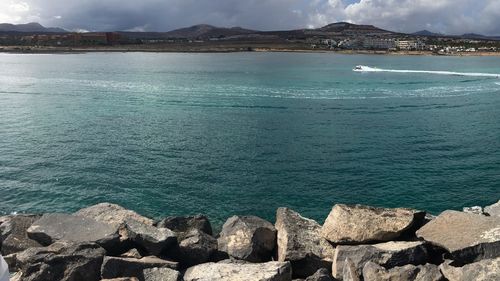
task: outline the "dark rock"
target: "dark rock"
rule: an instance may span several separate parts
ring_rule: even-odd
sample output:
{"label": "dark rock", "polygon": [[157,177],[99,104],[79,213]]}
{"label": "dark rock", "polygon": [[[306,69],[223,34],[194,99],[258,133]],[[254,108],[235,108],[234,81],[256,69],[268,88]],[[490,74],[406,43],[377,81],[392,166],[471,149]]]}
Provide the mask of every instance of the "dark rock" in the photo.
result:
{"label": "dark rock", "polygon": [[314,220],[302,217],[299,213],[287,208],[279,208],[276,215],[277,243],[278,261],[291,261],[294,276],[305,278],[315,273],[318,269],[331,267],[332,260],[335,248],[326,240],[320,236],[321,226]]}
{"label": "dark rock", "polygon": [[237,259],[253,262],[261,262],[270,260],[273,254],[276,242],[276,230],[272,224],[256,216],[233,216],[227,220],[223,227],[218,240],[218,250],[225,252],[230,256]]}
{"label": "dark rock", "polygon": [[134,220],[147,225],[153,225],[154,221],[146,217],[142,216],[135,212],[124,208],[118,205],[109,203],[100,203],[77,211],[74,215],[81,216],[94,219],[100,222],[117,226],[122,224],[129,220]]}
{"label": "dark rock", "polygon": [[437,266],[432,264],[420,265],[417,266],[413,265],[407,265],[400,267],[395,267],[389,270],[373,262],[369,262],[364,265],[363,271],[363,280],[366,281],[439,281],[444,280],[442,275]]}
{"label": "dark rock", "polygon": [[419,265],[417,264],[425,264],[428,259],[428,252],[423,242],[387,242],[383,243],[370,245],[361,245],[353,246],[341,245],[336,247],[332,268],[333,276],[338,279],[342,279],[343,277],[344,264],[347,258],[353,262],[357,276],[361,276],[362,270],[365,264],[370,260],[387,268],[409,264]]}
{"label": "dark rock", "polygon": [[40,218],[40,216],[32,215],[16,215],[7,217],[0,226],[0,233],[2,244],[1,251],[2,255],[7,255],[19,252],[32,247],[41,247],[42,245],[36,241],[29,238],[27,234],[27,230],[31,225],[34,222]]}
{"label": "dark rock", "polygon": [[461,267],[457,267],[453,266],[451,261],[448,261],[440,265],[439,268],[444,276],[448,281],[467,281],[471,280],[478,281],[496,281],[500,280],[500,257],[495,259],[486,259],[473,263],[465,265]]}
{"label": "dark rock", "polygon": [[208,234],[195,229],[188,233],[185,237],[179,244],[179,259],[181,263],[187,266],[192,266],[198,264],[204,263],[209,261],[211,257],[217,250],[217,240]]}
{"label": "dark rock", "polygon": [[336,204],[333,208],[326,220],[321,231],[322,237],[335,244],[359,244],[379,241],[381,242],[395,240],[416,225],[422,225],[425,216],[425,212],[401,208],[392,209],[384,208],[380,208],[358,205],[351,205]]}
{"label": "dark rock", "polygon": [[213,236],[211,225],[207,217],[202,215],[197,215],[195,216],[173,217],[167,217],[162,220],[158,222],[157,227],[167,228],[177,233],[181,237],[193,230],[198,230]]}
{"label": "dark rock", "polygon": [[112,248],[119,243],[119,236],[117,232],[117,229],[107,224],[99,222],[93,219],[79,216],[64,214],[44,214],[40,219],[36,221],[27,229],[28,237],[38,242],[43,245],[49,245],[57,241],[66,241],[78,243],[85,242],[95,242],[105,248],[108,249]]}
{"label": "dark rock", "polygon": [[490,216],[500,216],[500,199],[498,202],[489,206],[486,206],[484,209],[484,213],[488,214]]}
{"label": "dark rock", "polygon": [[417,236],[429,242],[445,249],[450,253],[451,258],[464,264],[484,259],[500,257],[500,217],[492,217],[466,213],[455,211],[446,211],[417,231]]}
{"label": "dark rock", "polygon": [[14,253],[3,257],[8,266],[8,267],[11,272],[15,272],[19,270],[17,266],[17,255],[18,254]]}
{"label": "dark rock", "polygon": [[177,271],[169,268],[150,268],[143,270],[144,281],[180,281],[182,280],[180,272]]}
{"label": "dark rock", "polygon": [[162,252],[176,244],[177,240],[175,233],[170,230],[166,228],[159,228],[149,225],[144,224],[134,220],[130,220],[126,222],[126,229],[127,235],[131,241],[132,241],[143,248],[151,255],[159,256]]}
{"label": "dark rock", "polygon": [[140,259],[128,258],[123,258],[106,256],[103,261],[101,269],[101,274],[102,278],[134,277],[136,277],[142,281],[144,280],[143,270],[150,268],[163,268],[178,269],[178,263],[176,262],[164,260],[156,257],[145,257]]}
{"label": "dark rock", "polygon": [[270,262],[257,264],[251,263],[242,263],[220,262],[218,263],[208,263],[197,265],[188,269],[184,275],[184,281],[291,281],[291,267],[289,262]]}
{"label": "dark rock", "polygon": [[99,274],[105,250],[97,244],[88,242],[77,244],[65,242],[58,242],[47,247],[31,248],[17,254],[17,263],[22,273],[22,281],[44,281],[48,280],[77,281],[83,280],[88,281],[96,281],[100,280]]}
{"label": "dark rock", "polygon": [[317,272],[310,276],[305,279],[305,281],[335,281],[332,276],[330,272],[327,269],[323,268],[321,270],[320,268]]}

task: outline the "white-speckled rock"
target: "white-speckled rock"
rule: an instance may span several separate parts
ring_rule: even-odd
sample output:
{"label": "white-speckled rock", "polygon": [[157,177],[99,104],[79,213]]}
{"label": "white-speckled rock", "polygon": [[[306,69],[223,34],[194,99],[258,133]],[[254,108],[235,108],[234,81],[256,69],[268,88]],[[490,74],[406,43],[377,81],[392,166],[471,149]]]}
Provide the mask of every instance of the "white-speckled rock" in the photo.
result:
{"label": "white-speckled rock", "polygon": [[447,261],[439,266],[440,269],[446,279],[450,281],[468,281],[472,280],[477,281],[496,281],[500,280],[500,257],[495,259],[487,259],[477,262],[465,265],[461,267],[456,267],[451,265],[451,261]]}
{"label": "white-speckled rock", "polygon": [[484,213],[485,213],[491,216],[500,216],[500,199],[497,203],[487,206],[484,209]]}
{"label": "white-speckled rock", "polygon": [[257,264],[249,263],[235,263],[223,261],[225,262],[213,263],[206,263],[189,268],[184,275],[184,281],[291,281],[291,267],[289,262],[270,262]]}

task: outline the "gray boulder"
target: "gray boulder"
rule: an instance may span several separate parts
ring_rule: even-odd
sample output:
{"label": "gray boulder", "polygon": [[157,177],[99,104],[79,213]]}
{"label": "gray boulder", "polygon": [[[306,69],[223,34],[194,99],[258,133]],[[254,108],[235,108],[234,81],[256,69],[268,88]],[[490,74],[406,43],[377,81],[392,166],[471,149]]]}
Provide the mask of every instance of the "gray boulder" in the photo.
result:
{"label": "gray boulder", "polygon": [[342,280],[345,281],[360,281],[360,278],[357,267],[356,266],[353,261],[349,258],[346,258],[343,265],[342,274]]}
{"label": "gray boulder", "polygon": [[323,268],[317,271],[312,275],[306,278],[305,281],[335,281],[332,276],[330,272],[327,269]]}
{"label": "gray boulder", "polygon": [[411,265],[407,265],[400,267],[395,267],[388,270],[381,266],[373,262],[369,262],[364,265],[363,271],[363,280],[366,281],[439,281],[444,280],[443,276],[437,266],[432,264],[418,265],[419,266]]}
{"label": "gray boulder", "polygon": [[79,216],[64,214],[44,214],[41,218],[33,223],[27,230],[28,237],[38,242],[43,245],[49,245],[57,241],[66,241],[78,243],[85,242],[95,242],[107,249],[113,247],[119,243],[119,236],[117,232],[117,229],[107,224],[99,222],[93,219]]}
{"label": "gray boulder", "polygon": [[169,268],[150,268],[143,270],[144,281],[180,281],[182,280],[180,272],[177,271]]}
{"label": "gray boulder", "polygon": [[177,217],[173,216],[164,218],[164,219],[157,223],[157,227],[161,227],[170,229],[178,234],[179,237],[181,237],[193,230],[198,230],[207,234],[213,235],[211,225],[207,217],[202,215],[198,215],[194,216],[189,216]]}
{"label": "gray boulder", "polygon": [[333,208],[326,220],[321,231],[322,237],[335,244],[359,244],[380,241],[390,241],[399,238],[404,232],[422,224],[425,216],[425,212],[401,208],[392,209],[380,208],[358,205],[350,205],[337,204]]}
{"label": "gray boulder", "polygon": [[29,238],[27,234],[27,230],[31,225],[34,222],[40,218],[40,216],[34,215],[16,215],[12,216],[7,216],[0,226],[0,231],[1,251],[2,255],[7,255],[19,252],[27,249],[33,247],[42,247],[42,245],[36,241]]}
{"label": "gray boulder", "polygon": [[145,257],[140,259],[130,258],[125,258],[105,256],[100,270],[102,279],[103,278],[135,277],[142,281],[144,281],[144,275],[143,270],[150,268],[161,268],[178,269],[178,263],[176,262],[165,260],[155,257]]}
{"label": "gray boulder", "polygon": [[497,203],[487,206],[484,209],[484,213],[488,214],[490,216],[500,216],[500,199]]}
{"label": "gray boulder", "polygon": [[103,223],[110,224],[117,226],[124,223],[129,220],[134,220],[142,223],[148,225],[153,225],[154,221],[146,217],[142,216],[135,212],[124,208],[116,204],[106,203],[101,203],[80,210],[74,213],[74,215],[81,216],[93,219]]}
{"label": "gray boulder", "polygon": [[417,231],[417,236],[446,250],[450,253],[452,259],[457,260],[463,263],[468,263],[489,258],[495,258],[500,256],[500,217],[491,217],[454,211],[446,211]]}
{"label": "gray boulder", "polygon": [[361,276],[364,265],[370,261],[374,262],[388,268],[410,264],[418,265],[419,264],[425,264],[428,259],[428,253],[424,243],[419,241],[417,242],[389,242],[370,245],[360,245],[354,246],[340,245],[336,248],[332,266],[332,272],[334,277],[338,279],[342,279],[346,259],[352,261],[357,276]]}
{"label": "gray boulder", "polygon": [[17,254],[17,263],[22,273],[22,281],[44,281],[48,280],[77,281],[83,280],[90,281],[96,281],[100,280],[100,268],[106,251],[101,247],[94,243],[82,243],[78,244],[63,242],[58,242],[47,247],[31,248]]}
{"label": "gray boulder", "polygon": [[495,259],[485,259],[478,262],[473,263],[465,265],[461,267],[456,267],[452,265],[450,260],[440,265],[439,268],[446,279],[450,281],[467,281],[471,280],[478,281],[496,281],[500,280],[500,257]]}
{"label": "gray boulder", "polygon": [[223,226],[222,230],[218,239],[218,249],[223,252],[227,253],[231,257],[252,262],[261,262],[271,260],[276,243],[276,230],[271,223],[256,216],[233,216],[227,220]]}
{"label": "gray boulder", "polygon": [[170,247],[172,247],[176,244],[177,240],[175,233],[170,230],[166,228],[159,228],[149,225],[144,224],[140,222],[133,220],[128,220],[125,225],[127,236],[129,240],[135,243],[147,251],[151,255],[159,256],[161,253]]}
{"label": "gray boulder", "polygon": [[294,276],[304,278],[313,274],[319,269],[324,268],[330,268],[335,248],[326,240],[320,236],[321,227],[316,221],[303,217],[299,213],[287,208],[278,208],[276,216],[276,222],[275,226],[277,230],[277,251],[278,261],[291,261]]}
{"label": "gray boulder", "polygon": [[195,229],[185,235],[184,239],[179,244],[179,261],[183,264],[187,266],[192,266],[198,264],[204,263],[209,261],[211,257],[217,250],[217,240],[208,234]]}
{"label": "gray boulder", "polygon": [[257,264],[249,263],[218,262],[220,263],[208,263],[197,265],[188,269],[187,270],[184,275],[184,281],[291,281],[291,265],[287,262],[270,262]]}

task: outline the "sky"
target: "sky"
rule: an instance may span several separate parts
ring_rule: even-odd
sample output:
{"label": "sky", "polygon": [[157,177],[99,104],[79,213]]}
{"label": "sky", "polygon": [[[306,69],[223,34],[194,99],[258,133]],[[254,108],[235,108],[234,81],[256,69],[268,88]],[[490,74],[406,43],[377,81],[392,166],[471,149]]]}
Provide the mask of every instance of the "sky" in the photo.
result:
{"label": "sky", "polygon": [[487,35],[500,35],[500,0],[0,0],[0,22],[19,23],[38,22],[46,26],[64,28],[68,30],[109,31],[121,30],[144,31],[166,31],[202,23],[227,27],[237,26],[260,30],[279,30],[320,27],[332,22],[345,21],[360,24],[370,24],[393,31],[410,33],[424,29],[447,34],[479,33]]}

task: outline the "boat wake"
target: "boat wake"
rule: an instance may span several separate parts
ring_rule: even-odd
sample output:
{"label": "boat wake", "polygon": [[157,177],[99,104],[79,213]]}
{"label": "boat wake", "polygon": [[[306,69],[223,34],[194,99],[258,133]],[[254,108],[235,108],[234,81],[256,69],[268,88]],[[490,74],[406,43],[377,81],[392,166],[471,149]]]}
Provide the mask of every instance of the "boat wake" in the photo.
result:
{"label": "boat wake", "polygon": [[388,69],[384,69],[366,66],[359,65],[354,68],[353,71],[360,72],[381,72],[400,73],[404,73],[427,74],[444,75],[455,76],[479,77],[500,78],[500,74],[486,73],[453,72],[449,71],[439,71],[417,70],[406,70]]}

